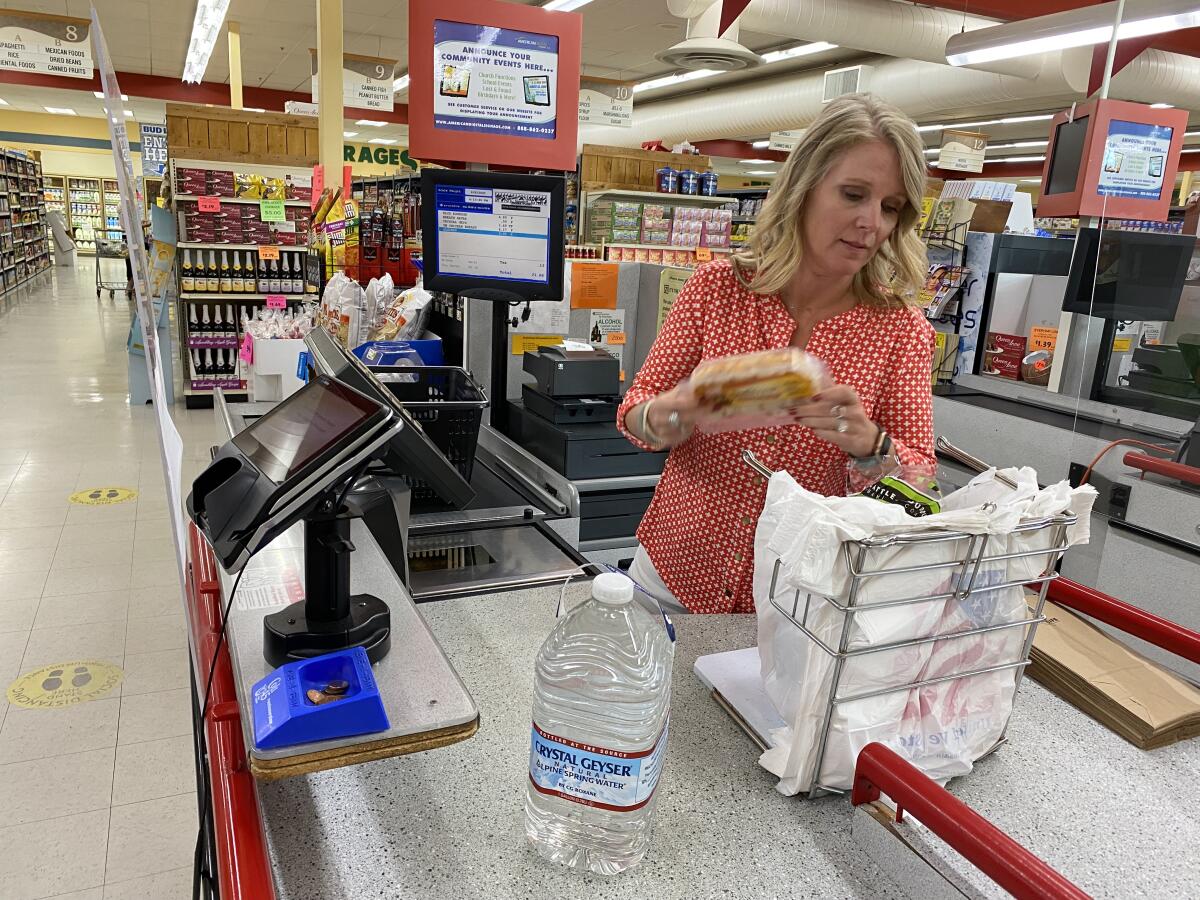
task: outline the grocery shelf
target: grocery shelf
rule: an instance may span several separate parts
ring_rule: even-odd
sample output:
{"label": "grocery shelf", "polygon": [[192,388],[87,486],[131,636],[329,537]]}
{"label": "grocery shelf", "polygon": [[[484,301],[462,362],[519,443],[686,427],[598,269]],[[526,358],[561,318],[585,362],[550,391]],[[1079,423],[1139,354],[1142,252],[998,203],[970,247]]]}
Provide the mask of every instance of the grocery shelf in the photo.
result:
{"label": "grocery shelf", "polygon": [[309,297],[316,299],[318,294],[267,294],[244,292],[240,293],[206,292],[183,292],[179,293],[179,299],[188,301],[203,300],[219,300],[223,301],[238,300],[265,300],[267,296],[282,296],[289,300],[299,300]]}
{"label": "grocery shelf", "polygon": [[677,205],[681,203],[691,203],[704,206],[720,207],[736,202],[736,198],[726,197],[663,193],[651,191],[639,191],[623,189],[602,189],[581,192],[587,200],[591,200],[604,197],[645,201],[653,200],[667,204]]}
{"label": "grocery shelf", "polygon": [[[176,200],[197,201],[203,197],[214,196],[223,204],[229,203],[234,204],[257,204],[263,201],[259,199],[231,197],[227,197],[218,195],[203,195],[176,193],[174,196]],[[284,200],[284,205],[292,207],[302,207],[311,208],[311,201],[299,200]]]}
{"label": "grocery shelf", "polygon": [[730,247],[699,247],[657,244],[618,243],[606,243],[602,245],[607,248],[640,249],[678,251],[693,253],[698,249],[706,249],[714,253],[730,253]]}
{"label": "grocery shelf", "polygon": [[264,246],[278,247],[282,252],[307,252],[308,244],[299,244],[295,245],[279,244],[225,243],[180,241],[177,245],[179,249],[248,250],[255,251]]}

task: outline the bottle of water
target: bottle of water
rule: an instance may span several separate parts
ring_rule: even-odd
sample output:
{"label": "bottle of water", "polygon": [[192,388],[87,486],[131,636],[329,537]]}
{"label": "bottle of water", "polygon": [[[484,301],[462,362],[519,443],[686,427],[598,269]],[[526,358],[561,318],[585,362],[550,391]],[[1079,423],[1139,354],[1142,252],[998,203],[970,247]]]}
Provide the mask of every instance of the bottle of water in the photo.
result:
{"label": "bottle of water", "polygon": [[634,600],[634,582],[618,573],[603,573],[594,580],[591,598],[562,617],[539,651],[536,662],[531,745],[525,819],[527,837],[541,856],[579,871],[614,874],[636,865],[647,851],[667,740],[673,646],[662,618]]}

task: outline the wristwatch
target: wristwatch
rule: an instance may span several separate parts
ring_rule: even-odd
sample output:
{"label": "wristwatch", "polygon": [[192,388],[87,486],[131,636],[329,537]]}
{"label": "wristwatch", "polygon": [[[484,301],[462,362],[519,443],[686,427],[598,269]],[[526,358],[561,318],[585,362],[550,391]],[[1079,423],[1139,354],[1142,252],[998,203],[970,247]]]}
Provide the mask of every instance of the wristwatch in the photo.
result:
{"label": "wristwatch", "polygon": [[881,427],[877,426],[878,433],[871,452],[863,457],[852,457],[851,461],[860,468],[869,468],[887,460],[892,455],[894,446],[892,439]]}

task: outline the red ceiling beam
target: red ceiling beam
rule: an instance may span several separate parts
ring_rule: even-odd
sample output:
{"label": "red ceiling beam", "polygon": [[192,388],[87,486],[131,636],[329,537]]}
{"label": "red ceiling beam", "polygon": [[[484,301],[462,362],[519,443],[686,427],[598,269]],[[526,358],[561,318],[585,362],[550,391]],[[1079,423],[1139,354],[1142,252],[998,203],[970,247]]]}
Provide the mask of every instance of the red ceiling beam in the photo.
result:
{"label": "red ceiling beam", "polygon": [[[132,97],[140,97],[170,102],[230,106],[230,93],[228,84],[206,82],[199,84],[188,84],[174,78],[118,71],[117,78],[122,92]],[[97,74],[88,79],[14,71],[6,71],[5,82],[53,89],[98,91],[103,89]],[[244,105],[263,109],[272,112],[283,112],[285,102],[289,100],[312,102],[309,94],[246,86],[243,91]],[[362,117],[399,124],[408,124],[408,106],[398,103],[392,112],[345,109],[347,119],[361,113]]]}
{"label": "red ceiling beam", "polygon": [[698,142],[694,144],[701,154],[739,159],[763,159],[781,163],[787,159],[787,153],[765,149],[754,148],[751,143],[735,140],[711,140]]}

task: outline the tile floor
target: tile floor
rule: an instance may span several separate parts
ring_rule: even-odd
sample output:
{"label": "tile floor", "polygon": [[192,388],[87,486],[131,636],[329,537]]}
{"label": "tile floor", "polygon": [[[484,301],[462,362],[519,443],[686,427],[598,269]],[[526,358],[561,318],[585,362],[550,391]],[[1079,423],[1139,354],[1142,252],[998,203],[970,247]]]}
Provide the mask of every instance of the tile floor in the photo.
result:
{"label": "tile floor", "polygon": [[[57,897],[85,900],[189,898],[196,819],[185,629],[175,570],[152,408],[129,408],[125,346],[132,306],[122,297],[95,299],[93,259],[81,259],[75,269],[54,269],[18,292],[0,297],[0,688],[0,899],[11,900]],[[71,660],[99,660],[122,668],[122,684],[98,699],[51,711],[10,706],[4,692],[21,673]],[[202,467],[214,430],[211,411],[186,411],[180,403],[173,412],[185,443],[185,482]],[[137,500],[104,508],[71,505],[67,497],[76,490],[104,485],[137,489]]]}

